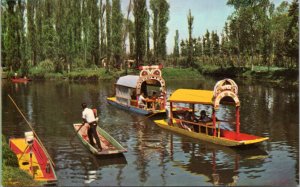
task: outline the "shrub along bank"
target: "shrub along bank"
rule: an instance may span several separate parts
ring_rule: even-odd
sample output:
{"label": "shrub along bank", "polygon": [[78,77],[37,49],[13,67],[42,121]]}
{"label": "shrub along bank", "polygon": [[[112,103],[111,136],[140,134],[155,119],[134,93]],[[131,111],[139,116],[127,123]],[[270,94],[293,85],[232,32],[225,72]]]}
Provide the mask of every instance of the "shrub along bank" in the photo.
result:
{"label": "shrub along bank", "polygon": [[261,80],[269,82],[290,82],[294,84],[298,84],[299,74],[299,73],[298,69],[290,69],[286,68],[270,67],[270,68],[263,66],[254,66],[252,70],[250,67],[226,67],[206,66],[202,66],[202,67],[198,69],[201,74],[206,75],[218,77],[223,77],[234,78],[236,77],[248,79]]}
{"label": "shrub along bank", "polygon": [[[234,66],[223,67],[211,65],[200,65],[196,68],[182,68],[166,67],[162,69],[164,79],[184,80],[191,79],[200,79],[204,76],[210,76],[224,78],[236,78],[236,77],[248,79],[261,80],[271,82],[290,82],[294,84],[298,83],[298,77],[299,72],[298,69],[293,69],[273,67],[268,68],[264,66],[254,66],[252,70],[250,67],[232,67]],[[75,80],[111,80],[127,74],[133,74],[138,75],[139,71],[135,69],[125,70],[110,70],[108,73],[105,68],[100,68],[96,67],[90,68],[77,68],[68,73],[67,72],[59,73],[54,73],[53,67],[49,65],[45,62],[41,66],[30,68],[28,76],[32,79],[58,80],[62,79]],[[14,73],[8,73],[8,76],[12,76]]]}

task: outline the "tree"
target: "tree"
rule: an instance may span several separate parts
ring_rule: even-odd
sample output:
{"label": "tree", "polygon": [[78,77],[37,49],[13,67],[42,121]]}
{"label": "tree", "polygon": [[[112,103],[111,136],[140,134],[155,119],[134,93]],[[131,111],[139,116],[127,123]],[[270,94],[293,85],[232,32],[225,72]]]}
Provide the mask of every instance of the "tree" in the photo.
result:
{"label": "tree", "polygon": [[134,26],[135,27],[134,23],[130,20],[128,20],[129,24],[128,22],[129,26],[129,43],[130,57],[133,58],[135,54],[134,55],[135,51],[135,30]]}
{"label": "tree", "polygon": [[7,65],[12,69],[10,70],[16,71],[20,68],[21,62],[20,56],[18,48],[19,44],[18,39],[19,32],[15,29],[18,29],[18,19],[15,11],[14,11],[16,3],[16,1],[7,1],[8,7],[7,27],[7,37],[5,41],[6,49],[6,59]]}
{"label": "tree", "polygon": [[210,37],[210,33],[207,29],[205,36],[205,42],[203,44],[204,51],[204,55],[209,56],[211,56],[211,42]]}
{"label": "tree", "polygon": [[186,57],[188,55],[188,51],[187,47],[188,41],[181,40],[180,46],[181,50],[181,56]]}
{"label": "tree", "polygon": [[167,1],[165,0],[150,0],[150,8],[152,11],[152,15],[153,21],[152,25],[153,43],[154,56],[157,61],[158,56],[159,57],[163,59],[165,59],[167,53],[166,50],[166,39],[168,32],[167,23],[169,19],[169,5]]}
{"label": "tree", "polygon": [[109,71],[109,67],[111,54],[111,47],[112,43],[111,38],[111,9],[110,0],[106,0],[106,52],[107,62],[106,67],[107,67],[106,71]]}
{"label": "tree", "polygon": [[152,11],[152,19],[153,19],[152,23],[152,27],[153,43],[154,60],[156,62],[157,62],[158,56],[158,43],[159,31],[158,22],[159,8],[158,6],[159,0],[150,0],[150,8]]}
{"label": "tree", "polygon": [[6,58],[7,52],[7,45],[6,47],[7,41],[7,31],[8,25],[7,27],[8,21],[7,23],[8,18],[8,14],[7,9],[4,4],[3,6],[2,4],[1,9],[1,32],[1,48],[2,66],[7,66],[7,56]]}
{"label": "tree", "polygon": [[194,55],[197,57],[201,57],[202,55],[202,48],[201,37],[198,37],[198,38],[194,40]]}
{"label": "tree", "polygon": [[189,33],[188,48],[188,60],[187,58],[188,64],[187,62],[188,66],[189,66],[193,65],[194,61],[193,63],[193,40],[192,36],[193,24],[194,18],[191,13],[191,10],[189,10],[189,13],[187,17],[188,21],[188,29]]}
{"label": "tree", "polygon": [[44,18],[42,28],[43,36],[42,34],[43,50],[43,60],[46,59],[54,60],[54,57],[55,59],[57,53],[55,43],[56,45],[56,39],[57,36],[53,26],[54,25],[53,20],[54,15],[53,12],[53,6],[54,6],[51,0],[45,0],[45,5],[43,13],[44,13],[43,18]]}
{"label": "tree", "polygon": [[120,61],[122,54],[122,46],[123,42],[122,35],[123,15],[122,16],[121,9],[120,0],[112,0],[112,37],[111,35],[112,41],[112,52],[115,60],[116,66],[117,67],[119,67],[121,63]]}
{"label": "tree", "polygon": [[298,0],[293,0],[292,4],[290,6],[288,11],[288,15],[290,19],[288,27],[285,33],[285,41],[286,49],[285,51],[287,56],[291,58],[294,64],[298,67],[299,53],[299,22],[298,18],[299,10],[299,5]]}
{"label": "tree", "polygon": [[174,48],[173,53],[174,57],[179,57],[179,32],[177,29],[176,32],[174,40]]}
{"label": "tree", "polygon": [[213,32],[213,30],[211,36],[212,54],[215,55],[219,55],[220,51],[219,37],[216,32]]}
{"label": "tree", "polygon": [[98,65],[99,65],[99,41],[100,43],[99,36],[99,13],[97,4],[97,0],[91,0],[90,3],[91,3],[90,7],[91,11],[90,13],[91,21],[91,29],[90,27],[91,36],[90,41],[91,39],[91,55],[93,64]]}
{"label": "tree", "polygon": [[160,4],[159,5],[159,23],[158,27],[159,25],[158,31],[159,29],[158,38],[158,56],[165,60],[167,52],[166,43],[166,39],[168,32],[167,21],[168,23],[169,17],[169,5],[167,1],[168,0],[159,0]]}
{"label": "tree", "polygon": [[147,17],[146,15],[146,33],[145,37],[146,35],[145,41],[146,39],[145,43],[146,41],[146,53],[147,61],[151,60],[150,59],[151,54],[150,49],[150,16],[148,10],[146,13]]}
{"label": "tree", "polygon": [[136,67],[138,67],[140,63],[142,63],[144,59],[146,48],[146,43],[145,39],[146,31],[147,9],[146,4],[146,0],[134,0],[133,3],[134,6],[133,11],[134,16],[135,20],[135,47],[136,63]]}
{"label": "tree", "polygon": [[105,29],[104,24],[105,26],[104,13],[106,8],[104,3],[104,6],[103,4],[103,0],[100,0],[100,6],[99,4],[100,11],[99,9],[100,19],[100,59],[102,59],[105,53],[105,47],[106,49],[105,44]]}
{"label": "tree", "polygon": [[37,48],[36,42],[37,44],[36,37],[36,26],[34,22],[34,17],[35,5],[36,1],[34,0],[27,2],[27,19],[28,23],[27,30],[28,36],[27,34],[28,40],[29,51],[30,58],[34,66],[37,64]]}
{"label": "tree", "polygon": [[273,14],[271,22],[271,30],[272,30],[271,34],[271,38],[273,45],[272,45],[274,56],[274,64],[277,66],[283,66],[284,62],[285,52],[285,46],[286,48],[285,41],[285,32],[286,28],[288,28],[289,21],[288,12],[288,3],[286,2],[282,2],[276,9]]}

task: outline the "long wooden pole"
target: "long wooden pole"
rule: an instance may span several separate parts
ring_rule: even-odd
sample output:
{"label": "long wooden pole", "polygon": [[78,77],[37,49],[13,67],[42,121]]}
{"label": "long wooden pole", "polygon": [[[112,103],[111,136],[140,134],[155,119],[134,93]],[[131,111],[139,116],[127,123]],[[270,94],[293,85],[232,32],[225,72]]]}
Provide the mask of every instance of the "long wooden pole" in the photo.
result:
{"label": "long wooden pole", "polygon": [[32,131],[39,142],[41,146],[41,147],[46,154],[48,158],[55,168],[55,165],[47,151],[39,138],[35,132],[33,128],[22,112],[17,105],[11,96],[8,93],[8,96],[17,109],[28,125]]}

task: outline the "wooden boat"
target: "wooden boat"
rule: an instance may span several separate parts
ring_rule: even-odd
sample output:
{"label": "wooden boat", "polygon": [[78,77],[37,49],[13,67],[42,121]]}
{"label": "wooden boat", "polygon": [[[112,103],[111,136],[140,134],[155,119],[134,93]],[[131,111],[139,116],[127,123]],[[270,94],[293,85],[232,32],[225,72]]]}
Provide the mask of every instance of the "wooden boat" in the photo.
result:
{"label": "wooden boat", "polygon": [[[219,82],[214,86],[214,91],[204,90],[180,89],[175,91],[169,99],[171,110],[171,112],[175,102],[178,103],[189,104],[192,108],[192,112],[195,109],[195,104],[207,105],[212,108],[212,117],[211,121],[206,122],[202,121],[194,122],[196,121],[187,120],[181,117],[179,113],[170,112],[168,120],[156,120],[154,121],[158,126],[189,137],[214,143],[226,146],[240,146],[256,144],[264,141],[269,139],[266,137],[261,137],[240,132],[240,102],[238,96],[238,88],[236,84],[233,80],[229,79],[225,79]],[[216,112],[219,108],[219,104],[231,105],[235,106],[236,110],[235,122],[236,126],[235,131],[225,129],[220,126],[221,121],[216,118]],[[190,113],[194,116],[194,112]]]}
{"label": "wooden boat", "polygon": [[[143,115],[149,115],[153,113],[165,113],[166,95],[166,91],[165,82],[162,76],[162,71],[161,73],[162,66],[141,66],[139,69],[141,70],[139,76],[135,75],[130,75],[124,76],[119,78],[115,85],[116,91],[116,95],[113,97],[108,97],[107,100],[108,103],[119,108]],[[143,93],[147,96],[152,92],[152,93],[160,93],[155,97],[150,97],[146,99],[145,106],[139,106],[138,103],[139,96]],[[155,90],[149,90],[151,85],[151,89],[158,88]]]}
{"label": "wooden boat", "polygon": [[86,124],[78,131],[78,129],[83,125],[80,123],[78,124],[73,124],[74,130],[76,131],[79,138],[83,144],[89,151],[95,155],[108,155],[121,154],[125,152],[127,152],[128,151],[111,136],[104,130],[98,126],[97,125],[97,130],[98,136],[100,140],[102,148],[102,152],[98,152],[96,148],[92,146],[89,142],[89,139],[87,133],[89,126],[90,125]]}
{"label": "wooden boat", "polygon": [[[34,180],[39,181],[42,183],[47,184],[56,184],[57,180],[57,179],[54,168],[47,154],[40,143],[36,138],[32,138],[29,142],[27,138],[10,138],[9,141],[9,146],[11,150],[15,153],[18,159],[20,169],[24,170],[32,176]],[[28,135],[28,133],[33,135],[32,130],[31,132],[27,132]]]}
{"label": "wooden boat", "polygon": [[12,78],[11,81],[15,83],[26,83],[32,80],[28,78]]}

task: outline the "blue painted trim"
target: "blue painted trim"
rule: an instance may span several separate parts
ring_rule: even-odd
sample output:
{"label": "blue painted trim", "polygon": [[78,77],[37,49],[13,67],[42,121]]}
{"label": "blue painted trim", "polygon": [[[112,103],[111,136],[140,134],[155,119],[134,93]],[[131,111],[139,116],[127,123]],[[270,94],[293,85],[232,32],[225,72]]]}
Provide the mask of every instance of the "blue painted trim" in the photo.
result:
{"label": "blue painted trim", "polygon": [[112,105],[122,109],[130,111],[136,113],[143,115],[148,115],[153,113],[152,111],[148,111],[143,109],[131,106],[127,106],[113,101],[107,99],[107,102]]}

